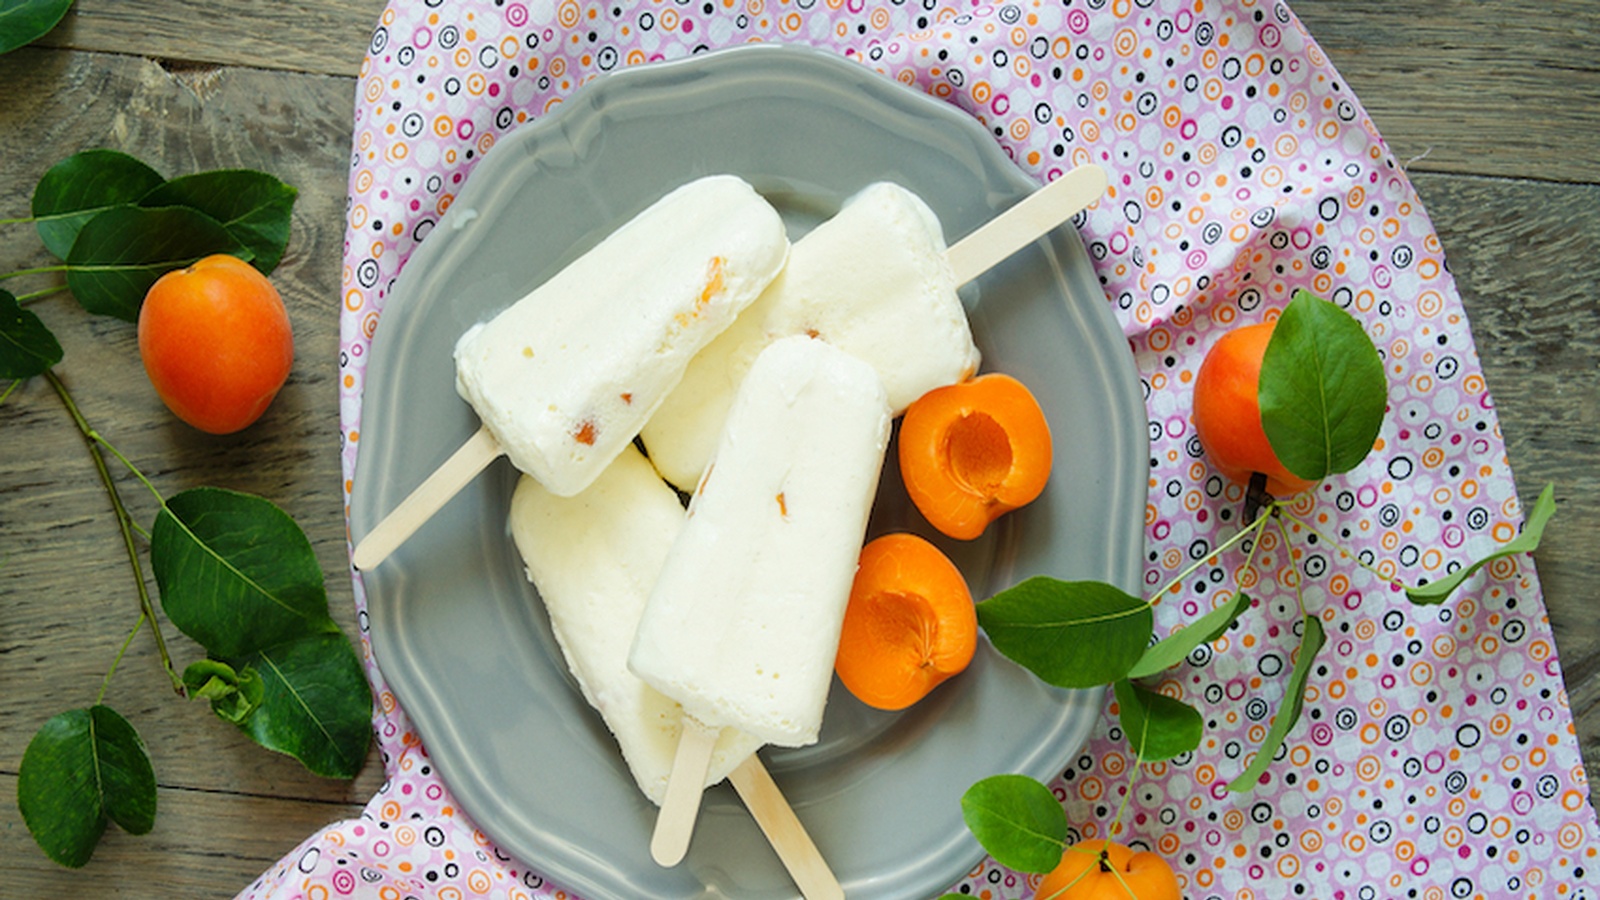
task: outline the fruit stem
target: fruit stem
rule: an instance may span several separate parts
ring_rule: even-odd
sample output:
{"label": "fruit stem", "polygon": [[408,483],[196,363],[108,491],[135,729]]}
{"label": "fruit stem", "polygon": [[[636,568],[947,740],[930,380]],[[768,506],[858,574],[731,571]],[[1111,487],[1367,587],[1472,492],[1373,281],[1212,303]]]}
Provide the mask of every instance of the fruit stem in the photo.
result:
{"label": "fruit stem", "polygon": [[109,497],[118,521],[140,601],[141,617],[149,619],[162,664],[178,696],[187,695],[181,678],[174,667],[157,619],[144,577],[133,535],[135,526],[121,498],[120,493],[99,450],[101,446],[107,447],[160,499],[160,495],[145,477],[91,428],[74,401],[69,391],[52,370],[47,370],[44,375],[62,401],[88,446],[89,453]]}
{"label": "fruit stem", "polygon": [[1272,502],[1274,498],[1266,492],[1267,477],[1265,473],[1259,472],[1253,472],[1247,486],[1243,511],[1243,520],[1246,525],[1252,524],[1255,520],[1261,507]]}
{"label": "fruit stem", "polygon": [[1107,861],[1109,855],[1103,850],[1101,863],[1102,871],[1110,873],[1131,900],[1139,900],[1137,895],[1118,869],[1109,865]]}

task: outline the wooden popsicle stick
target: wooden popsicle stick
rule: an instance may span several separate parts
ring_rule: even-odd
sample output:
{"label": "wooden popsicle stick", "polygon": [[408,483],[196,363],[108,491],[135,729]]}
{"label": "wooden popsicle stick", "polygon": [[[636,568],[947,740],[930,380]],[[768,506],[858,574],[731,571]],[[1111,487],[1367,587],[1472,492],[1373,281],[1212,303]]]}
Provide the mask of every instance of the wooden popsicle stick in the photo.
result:
{"label": "wooden popsicle stick", "polygon": [[990,220],[947,249],[946,258],[959,284],[965,284],[1055,228],[1105,194],[1108,178],[1101,168],[1092,163],[1074,168]]}
{"label": "wooden popsicle stick", "polygon": [[843,900],[844,892],[837,879],[757,755],[753,754],[730,773],[729,779],[790,874],[806,900]]}
{"label": "wooden popsicle stick", "polygon": [[481,426],[476,432],[358,543],[352,552],[352,563],[359,570],[369,570],[377,566],[470,481],[503,452],[497,440],[487,428]]}
{"label": "wooden popsicle stick", "polygon": [[698,814],[713,751],[719,731],[707,727],[685,714],[678,745],[650,845],[652,858],[662,867],[673,867],[685,857]]}

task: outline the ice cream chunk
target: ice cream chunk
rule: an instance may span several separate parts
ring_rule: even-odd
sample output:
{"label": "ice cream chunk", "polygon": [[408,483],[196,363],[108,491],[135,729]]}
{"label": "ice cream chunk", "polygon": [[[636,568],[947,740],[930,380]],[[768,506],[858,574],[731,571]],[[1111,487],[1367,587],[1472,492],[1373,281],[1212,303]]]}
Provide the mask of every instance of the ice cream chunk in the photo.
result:
{"label": "ice cream chunk", "polygon": [[[682,707],[644,683],[626,668],[634,633],[667,552],[684,525],[684,511],[674,491],[661,479],[649,462],[630,444],[590,487],[570,498],[556,497],[530,476],[522,476],[513,495],[510,516],[511,533],[547,611],[554,636],[581,691],[614,736],[640,790],[657,805],[662,800],[682,727]],[[759,740],[727,728],[718,737],[706,784],[719,782],[760,747]]]}
{"label": "ice cream chunk", "polygon": [[694,358],[682,379],[645,426],[641,436],[653,461],[667,479],[687,491],[696,484],[714,448],[734,394],[756,356],[774,339],[794,335],[817,336],[873,365],[882,380],[895,416],[926,391],[959,381],[975,372],[980,360],[957,290],[958,284],[946,260],[942,228],[934,212],[916,195],[892,182],[869,185],[847,201],[838,213],[794,243],[786,269],[738,319]]}
{"label": "ice cream chunk", "polygon": [[886,394],[873,367],[822,341],[793,336],[772,343],[755,361],[736,396],[713,461],[690,505],[687,523],[670,550],[635,635],[629,665],[644,681],[680,702],[687,714],[710,727],[733,727],[769,743],[799,747],[816,741],[830,684],[841,625],[887,443],[891,417]]}
{"label": "ice cream chunk", "polygon": [[468,330],[456,345],[457,386],[514,465],[560,497],[581,491],[627,446],[683,373],[691,358],[736,318],[782,269],[790,246],[778,213],[744,181],[729,174],[695,180],[669,193],[493,319]]}

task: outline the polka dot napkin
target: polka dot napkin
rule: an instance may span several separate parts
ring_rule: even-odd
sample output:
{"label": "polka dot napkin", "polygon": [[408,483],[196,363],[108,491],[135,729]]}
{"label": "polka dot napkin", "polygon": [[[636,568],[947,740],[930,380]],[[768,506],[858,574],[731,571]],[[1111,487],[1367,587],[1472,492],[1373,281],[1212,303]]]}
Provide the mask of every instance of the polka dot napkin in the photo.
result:
{"label": "polka dot napkin", "polygon": [[[1357,470],[1319,485],[1293,507],[1302,525],[1262,534],[1254,572],[1233,552],[1203,565],[1157,605],[1158,633],[1208,610],[1238,583],[1257,599],[1247,623],[1169,672],[1161,689],[1202,709],[1207,728],[1198,751],[1138,772],[1109,707],[1085,748],[1054,781],[1077,838],[1101,837],[1130,790],[1119,839],[1153,848],[1173,863],[1188,898],[1600,898],[1600,837],[1532,559],[1513,555],[1488,566],[1442,607],[1413,607],[1388,579],[1432,579],[1511,540],[1522,519],[1490,396],[1440,242],[1402,168],[1339,75],[1285,4],[1247,0],[1051,0],[983,5],[926,0],[613,0],[395,0],[380,18],[358,83],[348,209],[341,352],[345,477],[354,473],[365,352],[395,276],[495,140],[609,71],[759,39],[825,48],[970,112],[1023,169],[1045,181],[1084,161],[1105,167],[1113,189],[1088,215],[1081,232],[1143,378],[1151,443],[1145,587],[1153,593],[1236,530],[1242,492],[1207,468],[1189,419],[1191,380],[1207,348],[1228,328],[1275,315],[1301,287],[1340,304],[1361,321],[1384,357],[1391,409],[1375,453]],[[241,895],[252,898],[566,896],[531,860],[508,859],[456,806],[367,650],[367,668],[380,703],[374,721],[390,780],[360,816],[312,835]],[[1256,791],[1234,795],[1223,786],[1246,766],[1284,692],[1299,618],[1292,577],[1329,637],[1307,681],[1305,713]],[[1027,897],[1036,882],[984,860],[954,889],[992,898]],[[1361,556],[1361,564],[1331,549],[1332,540]]]}

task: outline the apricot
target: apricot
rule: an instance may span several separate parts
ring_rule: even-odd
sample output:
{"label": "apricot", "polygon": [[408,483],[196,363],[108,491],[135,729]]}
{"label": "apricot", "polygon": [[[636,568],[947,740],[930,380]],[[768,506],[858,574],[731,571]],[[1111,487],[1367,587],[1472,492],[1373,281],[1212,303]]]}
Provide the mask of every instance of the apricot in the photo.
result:
{"label": "apricot", "polygon": [[965,540],[975,539],[997,518],[1038,498],[1046,483],[1053,463],[1050,427],[1036,398],[1022,383],[1008,375],[991,373],[930,391],[911,404],[904,415],[899,436],[898,455],[901,472],[909,496],[928,522],[947,536]]}
{"label": "apricot", "polygon": [[1285,467],[1271,447],[1262,424],[1259,400],[1259,386],[1263,357],[1276,324],[1275,320],[1236,328],[1223,335],[1208,352],[1196,376],[1193,397],[1193,422],[1201,445],[1212,466],[1228,478],[1245,485],[1257,471],[1267,477],[1267,492],[1282,499],[1309,489],[1315,482],[1296,476]]}
{"label": "apricot", "polygon": [[874,539],[863,549],[845,613],[835,667],[842,683],[862,702],[879,709],[898,710],[914,704],[942,682],[968,667],[976,650],[977,626],[974,602],[962,573],[937,547],[919,536],[898,532]]}
{"label": "apricot", "polygon": [[1066,847],[1059,865],[1042,880],[1034,895],[1034,900],[1182,900],[1182,893],[1171,867],[1162,857],[1149,851],[1136,852],[1122,844],[1095,839]]}
{"label": "apricot", "polygon": [[293,336],[288,315],[277,289],[254,267],[235,257],[221,254],[206,257],[183,269],[166,273],[151,286],[141,307],[137,329],[141,359],[157,395],[177,417],[200,430],[218,435],[236,432],[256,421],[266,410],[288,377],[293,362]]}

